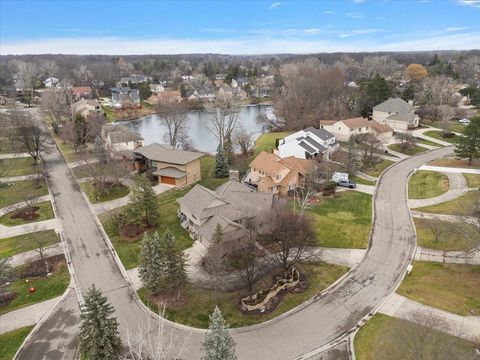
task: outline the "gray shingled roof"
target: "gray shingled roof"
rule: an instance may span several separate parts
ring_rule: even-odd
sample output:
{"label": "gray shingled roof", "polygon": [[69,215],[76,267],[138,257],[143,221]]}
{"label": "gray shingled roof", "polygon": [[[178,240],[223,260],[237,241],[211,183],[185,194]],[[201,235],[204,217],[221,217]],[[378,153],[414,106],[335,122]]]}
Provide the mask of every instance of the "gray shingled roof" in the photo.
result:
{"label": "gray shingled roof", "polygon": [[326,151],[327,149],[319,143],[310,137],[308,135],[305,139],[305,140],[308,144],[312,145],[321,152]]}
{"label": "gray shingled roof", "polygon": [[310,127],[304,130],[306,132],[311,132],[321,139],[324,140],[328,140],[335,137],[334,136],[334,135],[322,128],[318,129],[313,127]]}
{"label": "gray shingled roof", "polygon": [[398,112],[400,113],[396,113],[387,117],[387,119],[398,121],[404,121],[410,123],[414,122],[415,118],[415,114],[408,112]]}
{"label": "gray shingled roof", "polygon": [[149,145],[137,148],[134,153],[138,153],[150,160],[175,164],[183,165],[195,160],[203,156],[203,153],[187,151],[171,149],[166,145],[155,143]]}
{"label": "gray shingled roof", "polygon": [[178,203],[188,209],[191,213],[197,217],[200,217],[201,212],[205,209],[212,205],[212,203],[218,200],[218,196],[215,192],[197,184],[186,194],[182,197],[177,199]]}
{"label": "gray shingled roof", "polygon": [[173,167],[165,167],[167,168],[160,169],[154,172],[153,171],[153,175],[160,176],[172,177],[178,179],[185,177],[187,175],[186,172],[185,172]]}
{"label": "gray shingled roof", "polygon": [[309,146],[306,142],[302,141],[298,143],[298,145],[305,149],[305,150],[311,154],[315,153],[316,152],[317,152],[313,147]]}
{"label": "gray shingled roof", "polygon": [[413,105],[412,105],[400,98],[389,98],[389,99],[373,107],[373,110],[378,111],[382,111],[394,113],[405,112],[413,112]]}
{"label": "gray shingled roof", "polygon": [[140,141],[144,140],[142,136],[121,125],[104,125],[102,128],[102,132],[105,137],[109,137],[112,144],[134,141]]}

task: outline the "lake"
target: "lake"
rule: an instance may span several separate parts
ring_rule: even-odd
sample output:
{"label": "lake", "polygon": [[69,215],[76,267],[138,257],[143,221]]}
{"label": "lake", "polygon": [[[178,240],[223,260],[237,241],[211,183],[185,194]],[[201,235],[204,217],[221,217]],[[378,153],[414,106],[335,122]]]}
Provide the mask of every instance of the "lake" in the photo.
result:
{"label": "lake", "polygon": [[[207,111],[203,110],[191,111],[187,113],[187,124],[190,144],[199,151],[210,153],[216,152],[218,141],[208,128],[211,122],[211,118]],[[150,115],[134,120],[117,122],[120,124],[138,133],[145,139],[144,144],[148,145],[152,143],[166,143],[165,135],[167,134],[167,129],[160,115]],[[246,129],[255,139],[263,133],[262,126],[256,122],[259,114],[263,114],[270,107],[266,105],[253,105],[251,106],[242,106],[240,109],[237,122],[238,126]]]}

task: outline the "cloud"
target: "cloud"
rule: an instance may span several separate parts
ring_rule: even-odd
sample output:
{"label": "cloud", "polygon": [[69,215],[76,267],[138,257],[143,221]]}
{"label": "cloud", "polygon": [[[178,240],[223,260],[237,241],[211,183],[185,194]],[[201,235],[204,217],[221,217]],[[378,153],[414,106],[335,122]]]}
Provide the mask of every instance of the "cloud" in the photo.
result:
{"label": "cloud", "polygon": [[357,35],[370,34],[384,31],[380,29],[357,29],[347,32],[343,32],[338,34],[339,37],[344,38]]}
{"label": "cloud", "polygon": [[280,2],[275,2],[270,5],[270,9],[274,9],[282,5],[282,3]]}
{"label": "cloud", "polygon": [[235,31],[236,30],[231,29],[215,28],[212,28],[208,29],[204,29],[200,30],[201,32],[214,33],[231,33]]}
{"label": "cloud", "polygon": [[478,8],[480,8],[480,0],[457,0],[457,3],[461,5],[473,7]]}
{"label": "cloud", "polygon": [[446,32],[453,32],[469,29],[469,27],[464,26],[462,27],[448,27],[443,30]]}
{"label": "cloud", "polygon": [[356,19],[359,19],[363,17],[363,14],[359,12],[348,12],[343,14],[345,15],[345,16]]}
{"label": "cloud", "polygon": [[330,15],[328,14],[334,14],[334,12],[332,11],[324,11],[324,14]]}
{"label": "cloud", "polygon": [[351,0],[355,3],[362,3],[366,1],[367,0]]}
{"label": "cloud", "polygon": [[304,32],[305,33],[310,34],[319,33],[321,30],[317,28],[307,28],[309,29],[305,29]]}

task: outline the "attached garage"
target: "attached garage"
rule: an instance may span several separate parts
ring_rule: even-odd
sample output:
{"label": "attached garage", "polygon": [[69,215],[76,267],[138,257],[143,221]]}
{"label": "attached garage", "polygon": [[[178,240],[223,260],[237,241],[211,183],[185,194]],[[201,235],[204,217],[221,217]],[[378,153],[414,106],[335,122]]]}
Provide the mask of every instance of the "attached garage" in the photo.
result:
{"label": "attached garage", "polygon": [[167,167],[155,171],[153,174],[158,177],[160,183],[178,186],[185,185],[186,172],[180,170],[174,167]]}
{"label": "attached garage", "polygon": [[172,177],[165,176],[161,176],[160,178],[160,182],[166,184],[176,185],[176,179]]}

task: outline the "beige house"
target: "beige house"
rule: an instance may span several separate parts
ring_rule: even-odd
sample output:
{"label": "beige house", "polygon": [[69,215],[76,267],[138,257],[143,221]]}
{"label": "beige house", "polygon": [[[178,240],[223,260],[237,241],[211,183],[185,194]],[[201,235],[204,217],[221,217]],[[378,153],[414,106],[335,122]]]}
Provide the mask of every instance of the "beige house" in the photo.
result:
{"label": "beige house", "polygon": [[333,134],[338,141],[346,142],[353,136],[370,133],[376,134],[385,142],[393,136],[393,129],[389,126],[385,124],[381,124],[374,120],[369,120],[359,117],[358,118],[354,118],[342,120],[320,120],[320,127]]}
{"label": "beige house", "polygon": [[101,114],[102,112],[101,106],[99,102],[95,100],[87,100],[83,99],[74,103],[71,106],[73,116],[74,115],[79,113],[83,116],[86,117],[92,114]]}
{"label": "beige house", "polygon": [[261,193],[241,184],[235,180],[231,179],[214,191],[197,184],[184,196],[176,200],[180,206],[178,213],[181,225],[191,233],[192,237],[208,248],[212,243],[212,237],[218,223],[223,231],[223,247],[226,252],[240,249],[249,244],[248,232],[246,227],[250,221],[255,221],[260,233],[266,233],[269,229],[268,215],[274,204],[274,198],[272,194]]}
{"label": "beige house", "polygon": [[121,125],[105,125],[102,127],[101,136],[107,149],[112,155],[117,155],[114,153],[119,153],[123,152],[127,153],[133,151],[138,148],[143,146],[143,137],[137,133]]}
{"label": "beige house", "polygon": [[263,151],[250,163],[250,171],[247,177],[246,181],[256,186],[259,191],[275,194],[286,194],[290,191],[303,186],[305,178],[313,164],[313,160],[302,159],[291,156],[283,159],[274,154]]}
{"label": "beige house", "polygon": [[159,92],[155,95],[150,96],[147,100],[148,104],[154,105],[162,103],[181,102],[182,100],[181,92],[177,90],[166,90]]}
{"label": "beige house", "polygon": [[203,153],[179,150],[174,149],[168,145],[155,143],[135,149],[134,154],[134,162],[137,170],[142,171],[151,169],[153,175],[157,177],[160,183],[174,185],[179,187],[191,184],[197,181],[201,180],[201,169],[200,158],[204,156]]}
{"label": "beige house", "polygon": [[419,123],[419,117],[414,112],[414,108],[413,103],[407,102],[400,98],[389,98],[389,99],[373,108],[373,119],[381,124],[389,125],[394,131],[402,131],[418,127]]}

